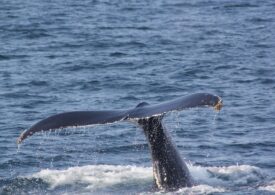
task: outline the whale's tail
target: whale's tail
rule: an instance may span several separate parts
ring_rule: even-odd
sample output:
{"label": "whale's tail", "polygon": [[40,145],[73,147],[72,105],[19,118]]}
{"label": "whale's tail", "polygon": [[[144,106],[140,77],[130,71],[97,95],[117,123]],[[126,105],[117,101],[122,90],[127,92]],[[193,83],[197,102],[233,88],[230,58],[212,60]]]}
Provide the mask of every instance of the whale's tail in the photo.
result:
{"label": "whale's tail", "polygon": [[96,111],[83,111],[67,112],[51,116],[45,119],[40,121],[22,133],[17,140],[17,144],[20,144],[23,140],[37,132],[57,129],[76,126],[84,126],[88,125],[99,124],[112,123],[118,121],[133,120],[137,121],[137,120],[154,116],[162,115],[168,112],[174,111],[178,111],[190,108],[197,107],[213,107],[217,110],[220,110],[222,106],[222,99],[218,96],[206,93],[198,93],[183,97],[182,97],[156,105],[149,105],[145,103],[141,103],[135,108],[127,110],[118,110]]}
{"label": "whale's tail", "polygon": [[154,182],[159,189],[171,190],[175,190],[181,187],[189,187],[193,185],[193,180],[185,163],[182,159],[177,149],[165,128],[162,122],[162,119],[165,113],[175,111],[196,107],[208,106],[220,110],[222,106],[222,101],[220,97],[214,95],[203,93],[198,93],[159,104],[155,105],[150,105],[144,102],[137,105],[135,108],[127,110],[99,111],[80,111],[63,113],[51,116],[35,124],[29,129],[23,132],[20,136],[17,141],[19,145],[23,140],[37,132],[51,130],[73,126],[83,126],[87,125],[111,123],[117,121],[131,121],[137,123],[143,130],[147,139],[151,154],[152,159]]}

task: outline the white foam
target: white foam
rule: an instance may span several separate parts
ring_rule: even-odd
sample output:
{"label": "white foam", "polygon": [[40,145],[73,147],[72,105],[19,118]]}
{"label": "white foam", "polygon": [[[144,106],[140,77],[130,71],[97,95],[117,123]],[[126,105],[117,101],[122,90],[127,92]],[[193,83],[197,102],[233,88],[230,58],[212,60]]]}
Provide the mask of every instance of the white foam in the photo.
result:
{"label": "white foam", "polygon": [[214,187],[207,185],[197,185],[195,186],[186,188],[182,188],[176,191],[170,192],[159,191],[153,192],[144,192],[139,194],[142,195],[152,195],[152,194],[156,195],[160,194],[171,195],[177,194],[200,195],[204,195],[221,192],[226,192],[226,190],[224,188],[220,187]]}
{"label": "white foam", "polygon": [[264,186],[259,187],[259,191],[260,190],[266,191],[275,192],[275,180],[272,181],[268,184]]}
{"label": "white foam", "polygon": [[46,169],[32,175],[31,177],[43,179],[45,182],[49,183],[51,188],[56,188],[54,187],[70,184],[72,185],[77,184],[86,184],[87,188],[93,190],[93,189],[102,188],[122,183],[127,183],[138,182],[139,180],[144,181],[152,180],[152,175],[151,168],[146,167],[126,166],[102,165],[87,165],[89,166],[76,167],[72,167],[65,170],[52,170]]}
{"label": "white foam", "polygon": [[[77,186],[80,184],[80,188],[91,191],[108,188],[118,185],[127,187],[128,186],[140,186],[144,184],[148,186],[153,183],[152,171],[152,167],[125,166],[117,165],[87,165],[89,166],[76,167],[72,167],[65,170],[54,170],[46,169],[32,175],[30,177],[42,179],[49,184],[51,189],[61,186],[68,185]],[[239,165],[224,167],[210,167],[194,166],[188,163],[188,167],[194,179],[198,185],[190,188],[182,188],[176,192],[180,194],[209,194],[217,192],[231,191],[229,189],[232,184],[236,184],[241,185],[250,184],[251,181],[260,181],[263,176],[260,169],[256,167],[247,165]],[[263,190],[274,190],[275,182],[268,186],[262,187]],[[150,194],[153,192],[145,192],[145,194]]]}
{"label": "white foam", "polygon": [[[177,191],[176,193],[181,194],[193,194],[198,195],[205,194],[203,195],[208,194],[222,192],[227,192],[225,191],[227,190],[222,187],[214,187],[207,185],[196,185],[198,186],[194,186],[190,188],[183,188]],[[171,194],[173,194],[172,192]]]}
{"label": "white foam", "polygon": [[212,177],[214,177],[225,182],[229,182],[239,186],[245,185],[260,181],[264,178],[264,174],[258,167],[247,165],[233,165],[235,166],[221,167],[211,167],[207,168]]}

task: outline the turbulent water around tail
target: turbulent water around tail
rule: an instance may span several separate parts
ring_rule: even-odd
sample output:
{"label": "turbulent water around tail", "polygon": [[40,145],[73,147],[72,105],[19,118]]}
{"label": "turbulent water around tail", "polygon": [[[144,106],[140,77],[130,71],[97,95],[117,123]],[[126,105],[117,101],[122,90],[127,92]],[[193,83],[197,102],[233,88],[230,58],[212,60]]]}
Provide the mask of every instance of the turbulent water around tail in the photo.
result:
{"label": "turbulent water around tail", "polygon": [[[146,167],[115,165],[87,165],[83,166],[72,167],[63,170],[49,169],[44,169],[36,173],[24,176],[20,176],[15,179],[6,182],[5,186],[2,190],[2,193],[20,193],[24,191],[27,193],[44,194],[69,194],[73,193],[84,194],[89,194],[94,193],[99,194],[103,193],[120,194],[157,194],[168,193],[163,191],[154,192],[152,186],[152,167]],[[242,191],[246,193],[252,192],[256,190],[258,193],[271,192],[275,192],[274,181],[267,185],[263,185],[263,179],[267,176],[264,171],[257,167],[246,165],[234,165],[226,167],[210,167],[194,166],[189,163],[188,167],[197,184],[190,188],[182,188],[170,194],[203,194],[222,193],[238,191]]]}
{"label": "turbulent water around tail", "polygon": [[[270,194],[275,193],[274,176],[266,169],[252,165],[242,164],[233,164],[221,165],[219,158],[225,158],[220,153],[215,154],[211,153],[211,148],[215,148],[214,144],[210,142],[213,140],[214,132],[208,132],[207,137],[203,139],[209,143],[197,143],[200,150],[192,152],[189,148],[189,156],[193,156],[193,159],[201,159],[197,157],[202,155],[203,159],[194,164],[190,161],[186,160],[190,171],[196,185],[190,188],[181,188],[174,192],[156,191],[153,184],[153,172],[150,160],[148,147],[140,129],[136,128],[130,128],[128,123],[124,124],[117,123],[108,125],[98,125],[81,128],[70,128],[48,133],[40,133],[30,138],[23,145],[19,145],[15,159],[25,154],[27,159],[20,161],[19,165],[24,167],[24,161],[31,163],[32,162],[40,163],[27,172],[23,169],[19,174],[14,173],[14,175],[10,177],[0,179],[0,189],[2,194],[121,194],[228,194],[243,193]],[[169,114],[164,121],[167,125],[180,150],[184,145],[188,150],[188,138],[196,136],[193,131],[192,124],[188,131],[181,129],[184,125],[181,119],[186,113],[182,112]],[[217,115],[210,110],[206,112],[200,109],[194,109],[185,111],[191,115],[190,119],[192,123],[203,117],[208,117],[209,121],[205,123],[211,128],[217,126],[217,119],[221,114]],[[17,166],[15,161],[10,161],[10,171]],[[121,143],[120,139],[124,139],[131,137],[132,140]],[[182,133],[185,134],[181,141]],[[186,154],[182,154],[183,159]],[[212,163],[207,162],[212,159]],[[69,162],[65,159],[71,159]],[[61,141],[64,145],[59,144]],[[36,145],[35,149],[32,145]],[[58,150],[62,151],[60,154]]]}

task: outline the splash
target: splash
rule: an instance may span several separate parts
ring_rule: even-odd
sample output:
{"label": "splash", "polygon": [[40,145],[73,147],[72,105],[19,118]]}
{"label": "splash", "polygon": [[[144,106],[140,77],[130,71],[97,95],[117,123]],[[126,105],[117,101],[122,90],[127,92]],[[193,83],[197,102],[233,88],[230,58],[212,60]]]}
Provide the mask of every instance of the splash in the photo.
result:
{"label": "splash", "polygon": [[233,165],[235,166],[221,167],[209,167],[207,171],[209,172],[211,176],[220,180],[224,182],[229,182],[233,184],[235,185],[233,186],[243,186],[248,185],[259,182],[260,181],[264,178],[264,174],[258,167],[247,165]]}
{"label": "splash", "polygon": [[[55,170],[45,169],[28,177],[31,178],[41,179],[45,182],[49,184],[51,190],[64,186],[75,186],[79,188],[79,192],[83,192],[83,190],[87,192],[94,192],[107,189],[115,191],[122,189],[116,187],[119,186],[123,189],[128,188],[131,186],[134,188],[133,191],[138,191],[142,194],[162,194],[165,192],[152,192],[151,187],[153,182],[152,171],[152,167],[146,167],[114,165],[86,165],[88,166],[76,167],[72,167],[65,170]],[[182,188],[172,193],[181,194],[206,194],[226,192],[231,191],[231,184],[244,186],[249,185],[255,181],[261,181],[263,177],[262,171],[257,167],[246,165],[239,165],[224,167],[209,167],[195,166],[191,164],[187,165],[193,177],[198,185],[188,188]],[[261,188],[261,190],[274,189],[275,182],[267,186]],[[144,189],[145,185],[149,188]]]}
{"label": "splash", "polygon": [[152,177],[151,168],[147,167],[125,166],[103,165],[87,165],[89,166],[76,167],[72,167],[65,170],[52,170],[46,169],[32,175],[31,177],[44,179],[43,180],[50,184],[50,188],[55,188],[59,186],[66,185],[85,184],[87,189],[95,190],[95,189],[108,187],[123,183],[124,185],[128,183],[133,183],[147,181],[151,181]]}
{"label": "splash", "polygon": [[[228,191],[222,187],[214,187],[207,185],[196,185],[198,186],[194,186],[190,188],[183,188],[177,191],[176,193],[179,194],[189,194],[202,195],[216,193],[220,193]],[[171,194],[173,194],[172,192]]]}

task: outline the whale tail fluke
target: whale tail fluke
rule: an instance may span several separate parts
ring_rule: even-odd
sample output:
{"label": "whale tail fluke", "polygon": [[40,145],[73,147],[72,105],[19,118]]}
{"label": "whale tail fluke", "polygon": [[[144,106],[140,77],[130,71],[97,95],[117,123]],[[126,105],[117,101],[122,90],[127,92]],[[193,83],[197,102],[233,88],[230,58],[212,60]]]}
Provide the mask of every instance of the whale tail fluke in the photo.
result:
{"label": "whale tail fluke", "polygon": [[54,115],[40,121],[22,133],[17,140],[17,144],[19,144],[28,137],[38,132],[45,131],[53,130],[63,128],[77,126],[84,126],[88,125],[99,124],[112,123],[118,121],[131,120],[135,120],[155,116],[159,116],[172,111],[179,111],[185,109],[196,107],[213,107],[217,110],[220,110],[222,106],[222,99],[218,96],[206,93],[197,93],[170,101],[155,105],[150,105],[145,102],[138,104],[135,108],[127,110],[118,110],[96,111],[83,111],[67,112],[59,114]]}
{"label": "whale tail fluke", "polygon": [[84,126],[96,124],[102,124],[111,123],[122,120],[125,118],[125,111],[76,111],[74,112],[67,112],[54,115],[42,120],[35,124],[30,128],[22,133],[17,140],[17,144],[20,144],[23,140],[37,132],[44,131],[54,130],[57,129],[69,127]]}

